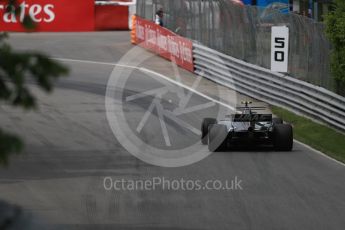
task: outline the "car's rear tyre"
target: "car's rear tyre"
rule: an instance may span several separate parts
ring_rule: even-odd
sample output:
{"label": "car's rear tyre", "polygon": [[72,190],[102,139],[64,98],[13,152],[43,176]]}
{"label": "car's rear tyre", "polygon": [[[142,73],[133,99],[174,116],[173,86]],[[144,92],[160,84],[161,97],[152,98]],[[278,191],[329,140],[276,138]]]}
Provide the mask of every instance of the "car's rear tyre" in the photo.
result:
{"label": "car's rear tyre", "polygon": [[217,122],[217,120],[213,118],[204,118],[204,119],[201,126],[201,131],[202,135],[201,136],[201,140],[202,144],[206,145],[207,143],[208,145],[208,138],[209,126],[212,125],[216,124]]}
{"label": "car's rear tyre", "polygon": [[273,117],[272,122],[274,125],[279,124],[283,124],[283,120],[280,118],[274,118]]}
{"label": "car's rear tyre", "polygon": [[215,124],[209,126],[208,145],[208,147],[209,151],[214,152],[221,151],[227,148],[227,137],[228,135],[227,128],[225,125]]}
{"label": "car's rear tyre", "polygon": [[276,151],[291,151],[293,147],[293,129],[291,125],[287,124],[275,124],[273,130],[273,141],[274,147]]}

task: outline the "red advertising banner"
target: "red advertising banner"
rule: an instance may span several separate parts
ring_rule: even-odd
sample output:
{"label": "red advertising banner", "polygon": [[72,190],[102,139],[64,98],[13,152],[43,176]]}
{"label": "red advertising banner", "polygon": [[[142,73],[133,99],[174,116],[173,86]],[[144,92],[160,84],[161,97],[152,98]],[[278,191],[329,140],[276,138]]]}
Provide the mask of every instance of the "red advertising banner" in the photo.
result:
{"label": "red advertising banner", "polygon": [[66,0],[17,0],[19,12],[16,14],[9,12],[8,0],[0,0],[0,31],[13,31],[20,32],[25,31],[21,23],[28,14],[37,26],[34,31],[60,32],[79,31],[94,31],[94,0],[72,0],[74,1]]}
{"label": "red advertising banner", "polygon": [[95,26],[96,30],[128,30],[129,26],[129,11],[128,6],[114,5],[96,5],[95,8]]}
{"label": "red advertising banner", "polygon": [[192,72],[194,71],[192,48],[193,46],[191,41],[183,37],[179,36],[167,29],[157,25],[153,22],[137,17],[136,22],[136,43],[142,47],[150,50],[174,62],[183,68]]}

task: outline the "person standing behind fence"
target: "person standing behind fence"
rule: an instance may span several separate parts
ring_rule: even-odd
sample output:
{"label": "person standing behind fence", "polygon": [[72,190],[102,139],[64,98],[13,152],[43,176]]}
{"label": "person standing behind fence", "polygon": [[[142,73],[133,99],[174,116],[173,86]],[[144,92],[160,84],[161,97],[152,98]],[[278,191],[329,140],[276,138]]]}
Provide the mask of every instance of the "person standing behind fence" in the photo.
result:
{"label": "person standing behind fence", "polygon": [[161,8],[156,12],[155,18],[155,22],[158,26],[159,25],[163,27],[164,26],[163,21],[163,17],[164,13],[162,8]]}

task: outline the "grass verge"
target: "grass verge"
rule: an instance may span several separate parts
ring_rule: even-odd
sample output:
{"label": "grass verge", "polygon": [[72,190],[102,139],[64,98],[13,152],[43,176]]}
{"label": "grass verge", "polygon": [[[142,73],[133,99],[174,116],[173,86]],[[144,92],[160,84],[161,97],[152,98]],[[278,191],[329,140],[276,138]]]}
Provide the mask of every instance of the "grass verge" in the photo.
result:
{"label": "grass verge", "polygon": [[319,124],[309,119],[295,114],[291,112],[284,109],[272,106],[272,113],[281,118],[288,123],[292,124],[294,128],[294,139],[304,143],[328,155],[333,158],[345,163],[345,135],[331,128],[321,124]]}

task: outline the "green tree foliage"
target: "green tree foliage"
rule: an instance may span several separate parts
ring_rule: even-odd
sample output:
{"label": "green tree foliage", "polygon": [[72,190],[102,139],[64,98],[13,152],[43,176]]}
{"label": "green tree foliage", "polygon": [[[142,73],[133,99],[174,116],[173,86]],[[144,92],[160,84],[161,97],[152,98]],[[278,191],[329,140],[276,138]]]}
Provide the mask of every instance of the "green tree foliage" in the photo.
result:
{"label": "green tree foliage", "polygon": [[325,18],[326,28],[326,32],[332,44],[332,56],[331,67],[332,73],[338,83],[345,85],[345,0],[334,0],[334,8]]}
{"label": "green tree foliage", "polygon": [[[68,69],[62,65],[43,54],[36,52],[16,52],[6,41],[8,36],[4,33],[0,33],[0,103],[2,104],[6,103],[16,107],[20,107],[26,110],[35,109],[37,105],[34,95],[31,92],[29,87],[30,83],[37,85],[42,90],[46,92],[51,92],[56,79],[68,73]],[[13,153],[20,153],[23,148],[23,144],[20,138],[15,135],[6,132],[0,128],[0,164],[5,165],[7,164],[9,155]],[[29,20],[24,20],[24,26],[29,29],[33,29],[33,23]],[[12,0],[12,4],[16,4]]]}

